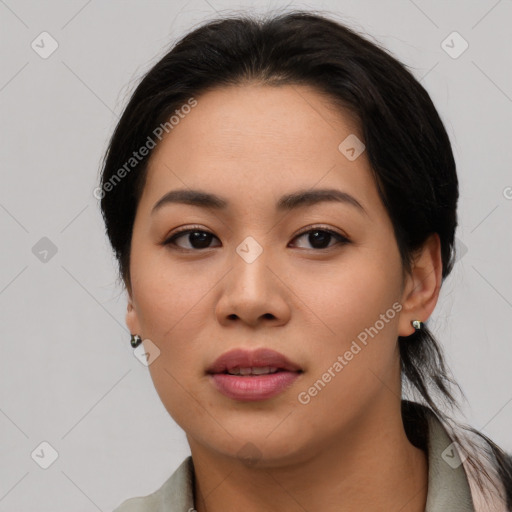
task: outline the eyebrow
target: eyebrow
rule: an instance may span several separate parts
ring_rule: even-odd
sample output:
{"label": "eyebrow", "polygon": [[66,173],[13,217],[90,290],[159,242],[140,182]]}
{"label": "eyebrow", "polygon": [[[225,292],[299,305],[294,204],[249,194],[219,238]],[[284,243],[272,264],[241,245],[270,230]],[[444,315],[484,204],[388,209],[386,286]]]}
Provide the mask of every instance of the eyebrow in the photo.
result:
{"label": "eyebrow", "polygon": [[[302,207],[309,206],[323,202],[336,202],[351,205],[364,213],[368,213],[357,199],[351,195],[338,189],[307,189],[284,195],[276,202],[276,209],[278,212],[294,210]],[[180,203],[205,208],[211,208],[217,210],[224,210],[229,206],[229,202],[225,199],[217,195],[199,190],[185,189],[179,189],[170,191],[160,198],[152,208],[151,215],[167,204]]]}

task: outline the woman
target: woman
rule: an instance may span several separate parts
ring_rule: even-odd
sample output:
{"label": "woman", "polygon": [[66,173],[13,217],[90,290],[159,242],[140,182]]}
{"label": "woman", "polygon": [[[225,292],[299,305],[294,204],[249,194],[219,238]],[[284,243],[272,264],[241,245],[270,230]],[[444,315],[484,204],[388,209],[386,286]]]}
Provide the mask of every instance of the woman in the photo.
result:
{"label": "woman", "polygon": [[[335,21],[310,13],[296,12],[262,20],[240,17],[212,21],[188,34],[146,74],[130,100],[109,144],[101,181],[101,209],[128,296],[127,324],[132,332],[132,345],[145,354],[156,390],[170,415],[185,430],[192,454],[152,495],[125,500],[115,511],[355,511],[506,511],[512,504],[512,461],[500,448],[479,432],[453,424],[434,398],[456,407],[442,353],[426,324],[438,301],[440,286],[453,267],[458,183],[449,138],[429,95],[404,67],[385,51]],[[418,402],[401,398],[404,386],[416,393]]]}

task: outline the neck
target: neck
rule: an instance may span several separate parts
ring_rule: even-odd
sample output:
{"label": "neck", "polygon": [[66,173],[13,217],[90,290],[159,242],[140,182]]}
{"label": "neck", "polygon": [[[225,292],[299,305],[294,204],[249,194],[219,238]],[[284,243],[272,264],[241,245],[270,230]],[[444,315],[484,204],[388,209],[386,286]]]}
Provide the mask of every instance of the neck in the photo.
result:
{"label": "neck", "polygon": [[322,446],[315,446],[310,453],[295,456],[293,462],[277,466],[261,460],[253,466],[248,466],[237,458],[224,457],[189,439],[194,466],[195,478],[194,492],[196,512],[228,512],[242,510],[246,512],[267,511],[293,511],[315,510],[342,512],[396,510],[403,512],[424,512],[426,503],[428,480],[428,463],[426,453],[409,443],[405,433],[400,412],[400,404],[395,401],[391,415],[389,402],[378,408],[374,407],[345,432],[339,432],[331,439],[322,439]]}

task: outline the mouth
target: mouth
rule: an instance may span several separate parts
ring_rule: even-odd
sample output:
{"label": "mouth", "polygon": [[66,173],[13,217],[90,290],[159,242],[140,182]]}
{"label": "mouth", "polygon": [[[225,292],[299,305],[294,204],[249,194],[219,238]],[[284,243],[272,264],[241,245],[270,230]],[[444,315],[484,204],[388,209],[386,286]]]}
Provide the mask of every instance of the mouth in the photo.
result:
{"label": "mouth", "polygon": [[[222,374],[229,375],[244,376],[248,377],[262,375],[269,375],[274,374],[280,372],[285,372],[290,371],[283,368],[264,366],[265,367],[258,366],[243,368],[235,367],[220,373]],[[303,373],[300,369],[297,373]]]}
{"label": "mouth", "polygon": [[302,372],[302,368],[282,354],[273,350],[264,348],[251,351],[240,349],[234,349],[223,354],[213,362],[206,371],[210,374],[217,374],[228,373],[232,375],[257,375],[275,373],[279,371]]}
{"label": "mouth", "polygon": [[207,373],[216,390],[231,399],[243,401],[253,401],[269,399],[283,392],[293,384],[304,371],[297,365],[281,354],[269,349],[260,349],[252,352],[239,349],[225,353],[221,356],[208,368]]}

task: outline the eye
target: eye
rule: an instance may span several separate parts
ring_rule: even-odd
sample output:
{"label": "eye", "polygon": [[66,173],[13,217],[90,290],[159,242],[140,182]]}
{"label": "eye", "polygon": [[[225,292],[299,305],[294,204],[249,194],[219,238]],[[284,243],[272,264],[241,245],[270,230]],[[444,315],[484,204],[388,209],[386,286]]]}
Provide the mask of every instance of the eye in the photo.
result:
{"label": "eye", "polygon": [[[173,245],[185,250],[202,249],[208,249],[212,238],[218,238],[210,232],[204,230],[197,228],[193,228],[183,229],[177,232],[166,240],[162,245]],[[176,244],[176,240],[182,238],[186,238],[191,246],[187,247],[183,247]]]}
{"label": "eye", "polygon": [[307,241],[312,245],[314,249],[318,249],[320,250],[325,249],[337,244],[328,245],[330,240],[331,242],[333,238],[337,240],[339,245],[340,244],[344,245],[350,243],[350,240],[345,236],[330,229],[318,227],[303,232],[296,236],[295,239],[299,239],[303,236],[308,235]]}
{"label": "eye", "polygon": [[[211,248],[209,245],[213,238],[219,239],[213,233],[203,230],[199,228],[191,228],[183,229],[175,233],[164,242],[163,245],[172,245],[184,250],[198,250]],[[294,240],[308,235],[308,241],[314,249],[322,250],[333,246],[334,244],[328,245],[334,238],[338,243],[344,245],[350,243],[349,239],[343,235],[332,230],[319,227],[316,227],[303,232],[296,236]],[[189,247],[183,247],[175,242],[183,237],[189,242]]]}

